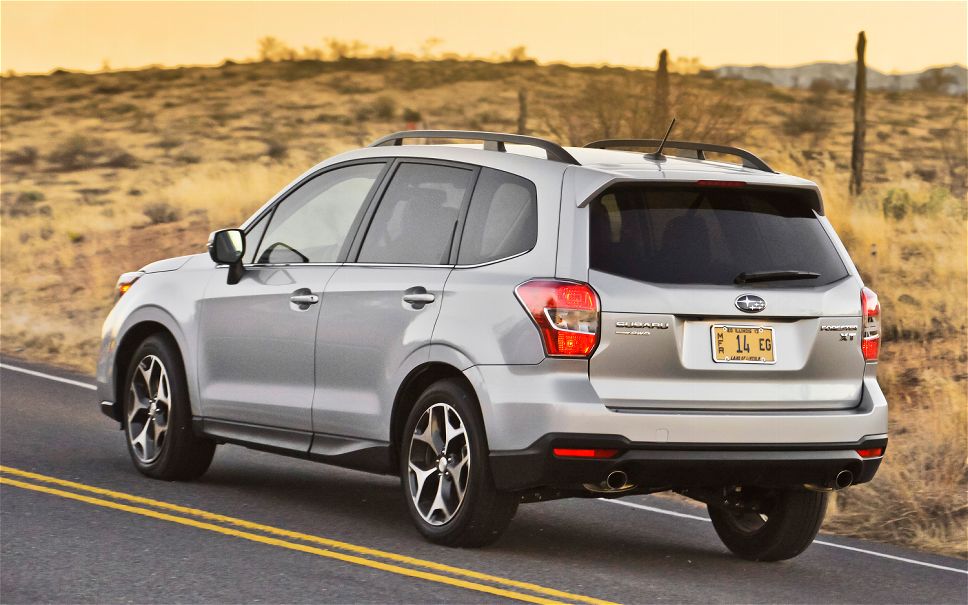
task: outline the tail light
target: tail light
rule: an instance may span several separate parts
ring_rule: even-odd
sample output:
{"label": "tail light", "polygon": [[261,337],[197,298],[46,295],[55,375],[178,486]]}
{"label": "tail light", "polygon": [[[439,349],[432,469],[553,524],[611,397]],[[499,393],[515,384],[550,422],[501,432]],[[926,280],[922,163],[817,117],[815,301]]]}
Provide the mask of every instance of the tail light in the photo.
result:
{"label": "tail light", "polygon": [[862,458],[866,459],[871,458],[875,458],[883,456],[884,448],[880,448],[858,449],[857,448],[856,453]]}
{"label": "tail light", "polygon": [[862,322],[862,335],[861,346],[864,359],[868,362],[877,361],[878,357],[881,338],[880,319],[880,307],[876,293],[868,288],[864,287],[861,292]]}
{"label": "tail light", "polygon": [[531,316],[540,332],[546,354],[555,357],[587,357],[594,351],[599,339],[599,315],[600,309],[598,296],[588,284],[561,280],[535,279],[520,285],[515,289],[516,296]]}
{"label": "tail light", "polygon": [[135,272],[128,272],[121,275],[117,282],[115,290],[115,300],[120,299],[133,285],[139,279],[145,274],[139,270]]}
{"label": "tail light", "polygon": [[553,448],[553,454],[557,457],[580,458],[608,459],[616,457],[619,453],[619,449],[601,449],[597,448],[593,449],[577,448]]}

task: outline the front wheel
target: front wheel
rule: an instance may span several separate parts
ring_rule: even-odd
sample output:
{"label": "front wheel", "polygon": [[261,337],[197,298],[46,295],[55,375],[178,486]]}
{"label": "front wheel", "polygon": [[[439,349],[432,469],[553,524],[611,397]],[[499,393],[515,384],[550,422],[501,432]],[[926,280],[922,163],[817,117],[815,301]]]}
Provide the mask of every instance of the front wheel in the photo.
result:
{"label": "front wheel", "polygon": [[490,473],[485,432],[475,398],[463,385],[453,380],[442,380],[430,386],[419,399],[409,415],[401,440],[400,459],[401,482],[408,509],[420,533],[430,541],[443,545],[473,547],[486,545],[499,538],[516,512],[518,500],[513,494],[496,490]]}
{"label": "front wheel", "polygon": [[[819,530],[824,518],[829,494],[802,490],[777,490],[756,494],[742,506],[708,505],[708,511],[717,534],[730,551],[743,558],[756,561],[778,561],[792,558],[803,552],[813,541]],[[755,502],[755,506],[748,506],[749,502]]]}
{"label": "front wheel", "polygon": [[214,454],[215,442],[194,435],[191,425],[192,416],[185,374],[177,347],[169,339],[159,335],[152,335],[139,346],[132,359],[126,375],[126,390],[123,396],[123,425],[129,453],[136,468],[145,475],[155,478],[169,480],[190,480],[200,476],[208,469]]}

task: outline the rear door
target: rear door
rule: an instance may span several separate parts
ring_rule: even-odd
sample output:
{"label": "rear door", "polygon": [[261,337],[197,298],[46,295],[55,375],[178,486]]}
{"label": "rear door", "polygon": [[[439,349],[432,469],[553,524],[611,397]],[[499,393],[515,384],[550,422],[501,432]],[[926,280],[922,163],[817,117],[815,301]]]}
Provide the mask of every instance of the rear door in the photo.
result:
{"label": "rear door", "polygon": [[806,190],[727,186],[700,187],[692,184],[617,187],[590,203],[590,282],[600,295],[603,312],[601,344],[590,361],[591,382],[608,406],[616,408],[670,410],[797,410],[852,408],[859,404],[864,366],[859,337],[860,283],[850,275],[819,214],[816,193]]}
{"label": "rear door", "polygon": [[445,282],[453,267],[454,239],[479,169],[443,162],[406,160],[398,161],[378,202],[351,255],[357,259],[339,268],[326,288],[316,340],[316,395],[313,407],[313,429],[319,433],[385,441],[391,409],[397,387],[408,369],[429,358],[429,346],[434,326],[441,309]]}

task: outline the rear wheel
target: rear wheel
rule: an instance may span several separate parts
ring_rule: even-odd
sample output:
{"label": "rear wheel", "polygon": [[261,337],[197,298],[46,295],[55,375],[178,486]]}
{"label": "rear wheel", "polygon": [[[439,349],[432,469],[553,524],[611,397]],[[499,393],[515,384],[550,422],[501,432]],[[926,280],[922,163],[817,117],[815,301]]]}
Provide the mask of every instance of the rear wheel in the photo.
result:
{"label": "rear wheel", "polygon": [[[829,494],[802,490],[777,490],[742,496],[743,500],[735,507],[708,504],[708,511],[714,527],[722,542],[735,554],[743,558],[756,561],[777,561],[792,558],[803,552],[813,541],[819,530],[824,518]],[[733,499],[738,492],[727,490],[727,501]]]}
{"label": "rear wheel", "polygon": [[486,545],[499,538],[516,512],[518,500],[513,494],[496,490],[490,474],[486,441],[483,424],[475,399],[462,384],[453,380],[443,380],[431,385],[420,398],[409,415],[401,441],[400,470],[403,491],[410,514],[419,531],[430,541],[444,545],[472,547]]}
{"label": "rear wheel", "polygon": [[214,454],[215,442],[195,436],[191,426],[192,417],[184,371],[178,350],[169,339],[157,334],[146,339],[133,355],[126,376],[126,390],[123,396],[123,422],[129,454],[136,468],[145,475],[155,478],[169,480],[190,480],[200,476],[208,469]]}

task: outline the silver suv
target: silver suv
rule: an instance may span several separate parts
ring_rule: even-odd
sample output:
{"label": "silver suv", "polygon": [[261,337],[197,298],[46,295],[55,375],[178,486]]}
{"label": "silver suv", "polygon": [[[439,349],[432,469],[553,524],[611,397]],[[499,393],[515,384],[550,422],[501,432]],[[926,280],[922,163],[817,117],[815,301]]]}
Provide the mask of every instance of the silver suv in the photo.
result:
{"label": "silver suv", "polygon": [[[121,424],[134,465],[149,477],[192,480],[207,470],[217,444],[228,443],[399,477],[416,528],[430,541],[472,547],[492,542],[506,529],[520,503],[567,497],[617,497],[673,490],[704,503],[725,546],[746,559],[775,560],[793,557],[809,546],[823,520],[829,491],[872,480],[887,446],[887,404],[876,380],[880,310],[825,216],[816,184],[776,172],[758,157],[740,149],[679,141],[607,140],[571,149],[534,137],[468,131],[411,131],[392,135],[314,166],[270,200],[240,228],[213,232],[207,253],[167,259],[120,277],[117,303],[104,324],[97,382],[102,411]],[[428,144],[433,140],[476,141],[470,144]],[[709,161],[707,154],[742,162]]]}

